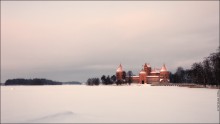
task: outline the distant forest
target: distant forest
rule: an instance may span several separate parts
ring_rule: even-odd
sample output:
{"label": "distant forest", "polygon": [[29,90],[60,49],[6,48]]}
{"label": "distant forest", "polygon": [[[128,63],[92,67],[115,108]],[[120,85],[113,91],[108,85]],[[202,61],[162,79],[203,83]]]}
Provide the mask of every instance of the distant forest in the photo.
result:
{"label": "distant forest", "polygon": [[8,79],[5,83],[4,85],[76,85],[76,84],[80,85],[82,83],[74,81],[70,82],[59,82],[46,79],[40,79],[36,78],[34,79]]}
{"label": "distant forest", "polygon": [[173,75],[171,72],[170,77],[170,79],[172,83],[192,83],[204,85],[219,85],[220,81],[220,46],[215,53],[211,53],[207,58],[206,56],[202,62],[199,62],[193,63],[190,69],[185,69],[182,67],[178,67],[175,73]]}

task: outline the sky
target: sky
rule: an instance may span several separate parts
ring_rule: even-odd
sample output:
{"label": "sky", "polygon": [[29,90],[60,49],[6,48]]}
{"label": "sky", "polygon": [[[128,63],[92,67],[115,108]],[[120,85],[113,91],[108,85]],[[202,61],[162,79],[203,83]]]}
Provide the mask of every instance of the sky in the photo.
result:
{"label": "sky", "polygon": [[18,78],[45,78],[57,81],[78,81],[85,82],[88,78],[97,77],[101,77],[103,74],[108,75],[113,75],[121,62],[125,71],[131,70],[137,76],[144,63],[149,63],[152,68],[161,68],[163,64],[166,64],[167,69],[172,72],[176,71],[177,67],[181,66],[186,69],[191,67],[194,62],[200,62],[211,53],[216,52],[219,45],[219,1],[1,1],[1,82],[4,83],[7,79]]}

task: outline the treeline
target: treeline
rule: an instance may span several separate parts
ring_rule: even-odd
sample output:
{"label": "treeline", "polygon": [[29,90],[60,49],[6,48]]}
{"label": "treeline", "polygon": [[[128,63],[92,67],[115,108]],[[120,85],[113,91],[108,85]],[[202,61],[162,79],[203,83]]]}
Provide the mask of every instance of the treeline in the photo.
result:
{"label": "treeline", "polygon": [[110,85],[114,84],[116,80],[116,76],[114,75],[113,74],[110,78],[109,74],[108,76],[103,75],[101,78],[101,82],[99,78],[89,78],[86,83],[88,85],[100,85],[101,84],[106,85]]}
{"label": "treeline", "polygon": [[89,78],[86,83],[88,85],[99,85],[100,83],[100,82],[99,78]]}
{"label": "treeline", "polygon": [[44,79],[40,79],[36,78],[34,79],[8,79],[5,83],[5,85],[62,85],[62,82],[60,82]]}
{"label": "treeline", "polygon": [[[88,85],[101,85],[99,84],[106,85],[111,85],[115,84],[118,85],[129,84],[129,85],[133,82],[132,78],[133,74],[132,71],[128,71],[127,73],[124,71],[123,70],[122,76],[122,80],[117,80],[115,75],[109,76],[111,75],[105,76],[107,75],[102,75],[100,79],[98,78],[89,78],[86,83]],[[128,76],[128,78],[125,77]]]}
{"label": "treeline", "polygon": [[170,75],[170,78],[171,82],[176,83],[193,83],[205,85],[219,85],[220,81],[220,48],[218,48],[217,52],[211,54],[207,57],[201,62],[195,63],[193,63],[190,69],[183,69],[182,67],[178,67],[175,73]]}

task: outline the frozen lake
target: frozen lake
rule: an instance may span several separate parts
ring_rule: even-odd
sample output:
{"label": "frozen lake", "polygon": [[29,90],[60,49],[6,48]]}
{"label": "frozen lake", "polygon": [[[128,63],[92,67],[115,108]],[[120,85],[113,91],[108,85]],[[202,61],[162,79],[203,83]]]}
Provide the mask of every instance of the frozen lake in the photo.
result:
{"label": "frozen lake", "polygon": [[135,85],[129,86],[96,86],[74,85],[44,86],[1,86],[1,123],[12,122],[30,123],[51,122],[63,123],[67,122],[75,123],[79,122],[100,122],[111,123],[122,122],[127,123],[129,122],[158,123],[219,123],[219,111],[217,111],[217,89],[193,88],[165,86]]}

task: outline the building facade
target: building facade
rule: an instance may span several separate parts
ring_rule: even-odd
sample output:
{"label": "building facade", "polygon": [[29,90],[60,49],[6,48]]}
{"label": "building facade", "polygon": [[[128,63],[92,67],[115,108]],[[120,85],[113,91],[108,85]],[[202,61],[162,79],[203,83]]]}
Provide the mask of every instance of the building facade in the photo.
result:
{"label": "building facade", "polygon": [[[139,75],[135,76],[131,76],[131,77],[133,81],[133,82],[145,84],[144,83],[152,84],[150,83],[168,83],[170,80],[170,76],[169,78],[170,73],[167,69],[164,63],[164,65],[163,65],[161,69],[155,69],[157,68],[152,69],[150,65],[145,63],[142,69],[139,73]],[[121,64],[120,64],[116,71],[116,77],[117,81],[124,79],[122,78],[123,76],[123,72],[124,72]],[[128,76],[125,77],[128,78]]]}

